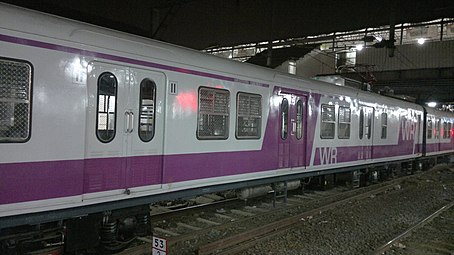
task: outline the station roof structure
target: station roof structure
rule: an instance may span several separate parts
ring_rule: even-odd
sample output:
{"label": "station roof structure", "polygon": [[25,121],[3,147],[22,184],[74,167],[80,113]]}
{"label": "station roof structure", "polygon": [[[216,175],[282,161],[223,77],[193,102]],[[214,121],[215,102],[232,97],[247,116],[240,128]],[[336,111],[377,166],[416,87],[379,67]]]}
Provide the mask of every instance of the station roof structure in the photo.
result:
{"label": "station roof structure", "polygon": [[373,27],[389,24],[391,19],[397,24],[405,22],[417,22],[446,17],[454,17],[454,0],[433,0],[429,1],[419,0],[408,1],[390,0],[377,1],[365,0],[351,0],[341,1],[335,0],[313,1],[291,0],[284,1],[272,0],[146,0],[124,1],[100,0],[95,1],[89,0],[62,1],[58,0],[1,0],[5,2],[94,24],[148,37],[191,48],[200,50],[212,47],[237,45],[247,43],[302,37],[344,31],[350,31],[367,27]]}

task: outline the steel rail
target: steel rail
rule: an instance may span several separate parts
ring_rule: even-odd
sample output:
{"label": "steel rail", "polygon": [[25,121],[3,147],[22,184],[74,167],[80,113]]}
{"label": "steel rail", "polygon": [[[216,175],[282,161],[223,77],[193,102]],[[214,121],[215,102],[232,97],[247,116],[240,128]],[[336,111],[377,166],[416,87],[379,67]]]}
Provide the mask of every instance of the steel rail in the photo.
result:
{"label": "steel rail", "polygon": [[374,251],[371,254],[375,255],[382,254],[386,251],[390,249],[395,243],[401,240],[412,233],[415,230],[420,228],[424,226],[440,215],[440,214],[454,206],[454,202],[452,202],[442,207],[432,214],[425,218],[415,225],[408,229],[404,232],[398,236],[391,240]]}

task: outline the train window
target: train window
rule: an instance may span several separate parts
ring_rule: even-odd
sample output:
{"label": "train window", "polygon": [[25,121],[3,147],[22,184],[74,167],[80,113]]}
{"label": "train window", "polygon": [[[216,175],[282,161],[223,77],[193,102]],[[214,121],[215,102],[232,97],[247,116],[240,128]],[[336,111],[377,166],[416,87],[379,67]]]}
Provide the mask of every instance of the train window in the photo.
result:
{"label": "train window", "polygon": [[447,123],[445,120],[443,123],[443,137],[444,139],[448,138],[448,130]]}
{"label": "train window", "polygon": [[230,95],[229,91],[221,89],[207,88],[203,87],[199,89],[198,125],[197,132],[197,139],[228,139],[229,110]]}
{"label": "train window", "polygon": [[143,142],[148,142],[152,140],[154,136],[155,122],[155,104],[156,86],[154,82],[148,79],[141,80],[140,86],[139,115],[139,127],[138,131],[139,137]]}
{"label": "train window", "polygon": [[338,120],[339,120],[338,133],[338,138],[341,139],[349,139],[350,137],[351,114],[351,109],[346,107],[339,107]]}
{"label": "train window", "polygon": [[436,139],[439,139],[440,137],[441,121],[439,118],[437,121],[436,119],[436,128],[435,126],[436,130],[434,131],[436,131],[435,136]]}
{"label": "train window", "polygon": [[359,138],[362,139],[363,139],[364,133],[364,110],[362,109],[360,110],[359,123]]}
{"label": "train window", "polygon": [[106,143],[112,141],[115,135],[116,125],[116,108],[117,86],[117,79],[112,73],[106,72],[100,75],[98,79],[98,86],[97,97],[98,101],[97,124],[97,136],[100,141]]}
{"label": "train window", "polygon": [[381,139],[386,139],[387,137],[387,113],[382,113],[381,116]]}
{"label": "train window", "polygon": [[303,104],[301,100],[298,100],[296,106],[296,137],[299,141],[302,138],[303,134]]}
{"label": "train window", "polygon": [[335,121],[336,123],[335,114],[335,106],[333,105],[322,105],[322,109],[321,114],[322,114],[321,121],[321,130],[320,135],[322,139],[333,139],[335,134]]}
{"label": "train window", "polygon": [[429,118],[427,121],[427,139],[432,139],[433,125],[432,120]]}
{"label": "train window", "polygon": [[236,137],[240,139],[256,139],[260,138],[261,134],[262,106],[262,99],[261,95],[244,93],[237,93],[237,118]]}
{"label": "train window", "polygon": [[366,131],[367,139],[370,139],[371,138],[372,130],[371,132],[372,126],[372,113],[369,112],[365,115],[367,116],[366,127]]}
{"label": "train window", "polygon": [[285,98],[283,98],[281,105],[281,137],[283,140],[287,139],[288,135],[288,113],[289,107],[288,100]]}
{"label": "train window", "polygon": [[447,134],[447,138],[451,138],[452,126],[451,122],[448,122],[447,131],[448,129]]}
{"label": "train window", "polygon": [[31,64],[24,61],[8,59],[0,59],[0,142],[26,142],[30,138],[31,104],[32,76],[33,69]]}

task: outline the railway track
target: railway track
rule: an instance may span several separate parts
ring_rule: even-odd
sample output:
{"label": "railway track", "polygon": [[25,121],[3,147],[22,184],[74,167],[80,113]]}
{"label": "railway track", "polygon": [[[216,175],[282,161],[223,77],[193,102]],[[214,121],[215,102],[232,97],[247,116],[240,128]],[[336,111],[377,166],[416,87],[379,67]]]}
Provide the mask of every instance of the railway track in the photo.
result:
{"label": "railway track", "polygon": [[454,254],[454,202],[450,202],[416,224],[398,236],[377,249],[373,254],[377,255],[380,254]]}
{"label": "railway track", "polygon": [[221,255],[235,254],[248,249],[253,246],[277,235],[293,227],[297,224],[303,221],[308,220],[325,212],[333,209],[342,204],[376,195],[394,188],[397,184],[393,183],[384,186],[378,187],[369,191],[365,192],[342,199],[332,203],[327,204],[275,222],[270,223],[254,229],[231,236],[203,246],[199,247],[198,255],[215,254],[223,254]]}
{"label": "railway track", "polygon": [[341,196],[348,196],[348,194],[344,194],[342,189],[330,190],[332,191],[320,192],[316,191],[308,192],[302,195],[294,195],[288,198],[286,204],[277,200],[275,207],[269,197],[267,201],[257,200],[248,203],[238,200],[221,201],[215,204],[210,204],[202,207],[182,209],[177,212],[170,212],[161,214],[155,217],[154,221],[153,231],[155,235],[168,239],[168,245],[172,247],[176,244],[195,239],[203,235],[209,235],[213,233],[225,232],[243,223],[247,223],[265,217],[273,218],[273,215],[281,211],[295,209],[306,203],[327,200],[333,201],[337,199]]}
{"label": "railway track", "polygon": [[[154,216],[153,225],[154,236],[165,238],[171,254],[235,254],[276,235],[292,227],[302,221],[309,220],[313,217],[319,217],[322,212],[328,211],[344,203],[370,197],[394,188],[403,181],[416,175],[412,175],[381,183],[363,188],[351,190],[339,189],[323,192],[310,192],[299,195],[290,196],[286,204],[280,203],[274,208],[272,201],[265,202],[261,201],[248,206],[243,202],[231,200],[226,203],[218,202],[216,204],[182,209],[175,212],[167,212]],[[144,239],[140,240],[144,243],[124,251],[122,254],[149,254],[151,239]],[[282,215],[286,215],[283,220]],[[255,224],[255,228],[250,226]]]}

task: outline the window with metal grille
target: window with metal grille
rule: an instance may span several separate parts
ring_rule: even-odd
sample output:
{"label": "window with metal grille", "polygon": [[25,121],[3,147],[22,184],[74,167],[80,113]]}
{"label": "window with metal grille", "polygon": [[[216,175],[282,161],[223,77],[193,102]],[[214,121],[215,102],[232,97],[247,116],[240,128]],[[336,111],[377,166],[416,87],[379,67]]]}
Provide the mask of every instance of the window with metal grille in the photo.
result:
{"label": "window with metal grille", "polygon": [[0,59],[0,142],[26,142],[30,138],[31,116],[31,100],[32,78],[32,65],[26,61],[7,59]]}
{"label": "window with metal grille", "polygon": [[229,112],[229,108],[230,96],[229,91],[221,89],[207,88],[203,87],[199,89],[198,112],[198,118],[197,139],[228,139]]}
{"label": "window with metal grille", "polygon": [[154,136],[155,124],[155,104],[156,86],[154,82],[149,79],[145,79],[141,81],[140,86],[139,111],[139,128],[138,130],[139,134],[139,138],[144,142],[148,142],[152,140]]}
{"label": "window with metal grille", "polygon": [[430,118],[427,121],[427,139],[432,139],[433,126],[432,121]]}
{"label": "window with metal grille", "polygon": [[289,107],[288,100],[285,98],[284,97],[281,103],[281,139],[286,140],[288,136],[288,115]]}
{"label": "window with metal grille", "polygon": [[298,100],[296,106],[296,137],[299,141],[303,136],[303,104],[301,100]]}
{"label": "window with metal grille", "polygon": [[387,113],[382,113],[381,116],[381,139],[386,139],[387,137]]}
{"label": "window with metal grille", "polygon": [[333,139],[335,135],[335,125],[336,121],[335,114],[335,106],[333,105],[322,105],[322,109],[321,114],[322,115],[321,122],[321,128],[320,135],[322,139]]}
{"label": "window with metal grille", "polygon": [[259,139],[261,135],[261,126],[262,112],[261,95],[244,93],[237,93],[237,121],[236,134],[237,138],[242,139]]}
{"label": "window with metal grille", "polygon": [[106,72],[100,75],[98,79],[98,84],[97,97],[98,101],[97,124],[97,130],[96,134],[98,138],[101,142],[107,143],[113,140],[115,135],[116,127],[116,108],[117,86],[117,79],[112,73]]}
{"label": "window with metal grille", "polygon": [[351,116],[351,109],[347,107],[339,107],[338,120],[339,120],[338,133],[338,138],[341,139],[349,139],[350,137]]}

